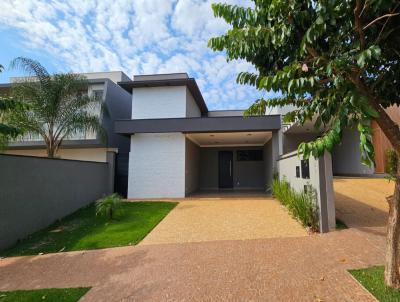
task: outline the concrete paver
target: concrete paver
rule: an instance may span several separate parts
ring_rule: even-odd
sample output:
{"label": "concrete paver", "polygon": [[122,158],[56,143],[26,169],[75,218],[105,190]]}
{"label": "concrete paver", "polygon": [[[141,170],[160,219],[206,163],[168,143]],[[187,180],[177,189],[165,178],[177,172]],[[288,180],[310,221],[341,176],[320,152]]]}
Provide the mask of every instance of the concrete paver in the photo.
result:
{"label": "concrete paver", "polygon": [[93,287],[81,301],[308,301],[375,301],[372,297],[354,281],[346,270],[350,268],[360,268],[381,263],[383,257],[384,237],[370,233],[365,233],[355,229],[350,229],[321,235],[286,238],[277,238],[250,240],[218,241],[195,243],[148,245],[81,252],[74,252],[28,257],[9,258],[0,260],[0,290],[87,286]]}
{"label": "concrete paver", "polygon": [[285,208],[277,201],[270,197],[243,197],[241,198],[198,198],[188,199],[180,202],[140,244],[180,243],[185,242],[197,242],[219,240],[238,240],[267,238],[290,237],[307,236],[307,231],[294,219],[290,216]]}

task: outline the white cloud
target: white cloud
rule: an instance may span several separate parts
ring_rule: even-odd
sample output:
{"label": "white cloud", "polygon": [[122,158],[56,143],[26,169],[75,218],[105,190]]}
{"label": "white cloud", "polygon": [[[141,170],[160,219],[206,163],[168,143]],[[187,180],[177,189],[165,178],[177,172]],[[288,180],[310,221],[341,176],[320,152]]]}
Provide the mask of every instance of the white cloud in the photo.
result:
{"label": "white cloud", "polygon": [[[58,66],[63,66],[62,71],[88,72],[110,70],[124,70],[129,76],[140,73],[155,73],[188,72],[190,76],[195,77],[210,109],[242,108],[247,106],[260,95],[252,87],[240,86],[235,83],[236,76],[240,71],[253,70],[248,63],[241,61],[227,63],[223,53],[215,53],[206,47],[208,39],[223,33],[228,27],[223,20],[214,18],[211,8],[212,0],[115,0],[111,2],[104,0],[56,0],[48,1],[26,0],[1,0],[0,5],[0,25],[15,29],[25,39],[20,43],[32,51],[47,53]],[[225,2],[246,5],[252,4],[249,0],[230,0]]]}

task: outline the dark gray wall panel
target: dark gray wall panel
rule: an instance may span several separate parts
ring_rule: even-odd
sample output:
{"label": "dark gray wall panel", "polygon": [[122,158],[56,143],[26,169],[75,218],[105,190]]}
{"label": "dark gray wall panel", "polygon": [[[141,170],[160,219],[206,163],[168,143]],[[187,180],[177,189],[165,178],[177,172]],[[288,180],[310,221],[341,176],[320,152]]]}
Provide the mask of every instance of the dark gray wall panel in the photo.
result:
{"label": "dark gray wall panel", "polygon": [[145,119],[119,120],[115,122],[115,131],[116,133],[128,135],[136,133],[163,133],[176,132],[191,133],[214,132],[234,132],[257,131],[264,131],[279,130],[281,126],[281,119],[280,115],[267,115],[265,116],[244,117],[238,116],[202,117],[203,118],[175,118],[153,119]]}
{"label": "dark gray wall panel", "polygon": [[103,163],[65,160],[18,156],[0,155],[0,249],[6,248],[24,237],[49,225],[59,219],[94,201],[103,196],[110,193],[110,173],[108,163]]}
{"label": "dark gray wall panel", "polygon": [[218,189],[218,152],[224,150],[233,151],[233,181],[234,189],[265,189],[265,165],[264,161],[237,161],[237,157],[236,150],[248,150],[261,149],[264,147],[241,147],[239,148],[200,148],[200,189],[205,190],[213,190]]}

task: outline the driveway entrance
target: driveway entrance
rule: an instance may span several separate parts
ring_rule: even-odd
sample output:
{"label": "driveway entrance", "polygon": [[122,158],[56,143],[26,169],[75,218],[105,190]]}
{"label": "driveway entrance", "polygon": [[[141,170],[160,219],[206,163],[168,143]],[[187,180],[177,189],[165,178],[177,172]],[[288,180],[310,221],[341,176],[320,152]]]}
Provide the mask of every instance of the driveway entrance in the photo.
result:
{"label": "driveway entrance", "polygon": [[337,218],[343,221],[349,227],[361,229],[372,228],[380,229],[384,234],[387,223],[388,209],[388,205],[386,201],[386,197],[392,195],[394,191],[394,183],[382,178],[356,178],[334,177],[334,183],[336,214]]}
{"label": "driveway entrance", "polygon": [[140,244],[140,245],[170,243],[197,242],[221,240],[235,240],[306,236],[307,232],[299,223],[290,216],[284,207],[279,204],[276,200],[270,197],[262,196],[244,196],[240,195],[237,197],[220,197],[190,198],[182,200]]}

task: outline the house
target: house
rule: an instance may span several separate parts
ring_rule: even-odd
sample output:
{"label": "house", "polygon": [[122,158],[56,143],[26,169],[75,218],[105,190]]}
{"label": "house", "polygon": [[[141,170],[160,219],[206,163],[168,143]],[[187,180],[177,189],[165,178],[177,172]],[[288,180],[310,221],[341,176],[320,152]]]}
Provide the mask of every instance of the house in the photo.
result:
{"label": "house", "polygon": [[[128,198],[182,198],[198,191],[233,190],[264,191],[270,184],[280,156],[297,149],[299,143],[317,138],[321,133],[314,130],[311,123],[301,126],[297,124],[285,125],[281,124],[281,112],[257,117],[243,117],[243,111],[228,110],[212,111],[208,109],[195,80],[184,73],[177,74],[147,75],[134,76],[133,80],[122,81],[118,84],[132,95],[132,115],[130,119],[118,119],[115,124],[115,132],[130,137],[131,145],[129,159]],[[343,143],[335,149],[332,155],[333,173],[344,175],[369,175],[374,173],[373,169],[367,168],[360,164],[359,142],[356,130],[349,130],[344,133]]]}
{"label": "house", "polygon": [[[129,80],[129,77],[119,70],[114,72],[105,72],[87,73],[81,74],[88,79],[89,84],[87,93],[102,99],[107,106],[108,114],[101,117],[102,124],[107,134],[107,141],[101,140],[97,133],[90,132],[80,133],[73,136],[64,141],[57,155],[59,158],[86,161],[107,162],[107,153],[112,152],[116,154],[115,162],[116,166],[115,181],[116,191],[126,196],[128,164],[128,159],[130,144],[129,138],[116,134],[113,130],[114,119],[129,118],[131,114],[131,95],[119,86],[117,82]],[[27,135],[10,143],[5,153],[8,154],[45,157],[47,156],[44,142],[40,136]],[[0,94],[7,94],[10,89],[13,82],[18,81],[19,78],[11,78],[11,83],[0,84]]]}
{"label": "house", "polygon": [[[312,121],[304,125],[294,124],[282,124],[281,117],[289,108],[274,109],[270,114],[256,117],[243,117],[243,110],[229,110],[209,111],[195,80],[184,73],[148,75],[136,75],[132,80],[122,72],[83,73],[89,81],[88,93],[102,97],[111,115],[102,117],[102,122],[108,134],[108,141],[105,145],[95,133],[82,133],[65,141],[59,153],[60,158],[106,162],[108,152],[116,152],[116,191],[129,198],[181,198],[200,191],[264,191],[269,187],[281,156],[297,149],[299,143],[316,139],[322,132],[314,129]],[[360,163],[359,140],[357,129],[348,129],[344,132],[342,144],[336,147],[332,153],[332,169],[334,175],[349,175],[353,176],[370,175],[383,172],[382,163],[375,168],[366,167]],[[46,156],[43,140],[38,137],[25,137],[19,141],[12,142],[6,153],[19,155]],[[382,134],[375,128],[374,135],[375,148],[381,148]],[[0,84],[0,92],[5,93],[10,89],[11,84]],[[380,151],[381,158],[384,151]]]}

